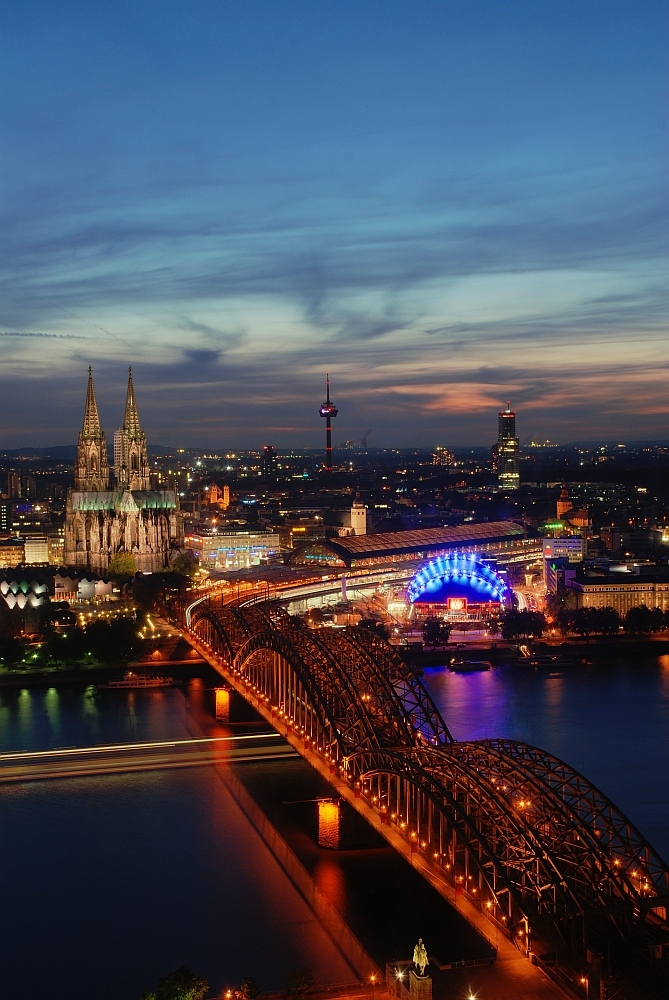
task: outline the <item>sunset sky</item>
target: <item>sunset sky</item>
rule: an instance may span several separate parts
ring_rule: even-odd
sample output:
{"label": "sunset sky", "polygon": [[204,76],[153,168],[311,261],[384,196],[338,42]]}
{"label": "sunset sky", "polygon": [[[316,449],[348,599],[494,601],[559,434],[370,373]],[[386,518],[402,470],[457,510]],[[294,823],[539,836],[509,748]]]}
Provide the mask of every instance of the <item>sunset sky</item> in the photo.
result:
{"label": "sunset sky", "polygon": [[321,445],[323,429],[317,413],[329,368],[336,405],[335,444],[373,429],[370,446],[489,444],[496,436],[496,411],[509,398],[518,411],[518,434],[556,440],[669,438],[668,258],[669,8],[665,0],[503,0],[234,0],[90,3],[23,0],[4,5],[0,19],[0,173],[0,447],[74,443],[82,418],[88,365],[93,364],[101,416],[109,434],[121,420],[127,364],[133,365],[140,412],[151,443],[228,447]]}

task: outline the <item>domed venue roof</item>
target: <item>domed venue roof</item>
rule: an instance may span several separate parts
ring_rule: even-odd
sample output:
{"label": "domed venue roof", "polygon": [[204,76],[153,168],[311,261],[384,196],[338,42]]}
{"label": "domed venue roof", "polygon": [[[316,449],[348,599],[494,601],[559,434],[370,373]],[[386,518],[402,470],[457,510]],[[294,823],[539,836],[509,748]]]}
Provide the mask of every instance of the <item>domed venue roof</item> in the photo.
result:
{"label": "domed venue roof", "polygon": [[461,554],[455,551],[431,560],[420,568],[411,581],[407,589],[407,594],[411,603],[449,605],[449,602],[463,600],[470,604],[497,603],[503,604],[510,598],[510,592],[504,579],[492,566],[478,558],[473,554]]}

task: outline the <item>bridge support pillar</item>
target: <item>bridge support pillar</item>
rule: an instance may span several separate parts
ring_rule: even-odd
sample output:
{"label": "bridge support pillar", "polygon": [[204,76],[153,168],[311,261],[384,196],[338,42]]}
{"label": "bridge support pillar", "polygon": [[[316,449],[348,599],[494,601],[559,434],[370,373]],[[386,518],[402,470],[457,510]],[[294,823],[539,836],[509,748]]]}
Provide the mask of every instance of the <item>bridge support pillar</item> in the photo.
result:
{"label": "bridge support pillar", "polygon": [[220,721],[229,722],[230,718],[230,689],[220,687],[215,689],[215,711],[216,719]]}
{"label": "bridge support pillar", "polygon": [[335,850],[340,848],[341,824],[341,805],[339,800],[321,800],[318,804],[318,843],[319,847]]}

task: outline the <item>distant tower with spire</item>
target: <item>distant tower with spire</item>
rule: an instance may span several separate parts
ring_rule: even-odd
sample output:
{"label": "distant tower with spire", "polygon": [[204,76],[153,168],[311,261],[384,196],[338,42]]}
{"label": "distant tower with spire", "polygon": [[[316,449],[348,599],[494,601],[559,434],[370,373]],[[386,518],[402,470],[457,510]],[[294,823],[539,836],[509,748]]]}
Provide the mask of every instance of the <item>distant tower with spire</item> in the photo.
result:
{"label": "distant tower with spire", "polygon": [[330,399],[330,392],[329,373],[326,373],[326,399],[319,409],[320,416],[326,418],[326,462],[325,467],[327,472],[332,472],[332,447],[331,420],[337,416],[338,410]]}
{"label": "distant tower with spire", "polygon": [[88,381],[83,426],[78,438],[77,455],[75,470],[75,491],[106,491],[109,487],[109,473],[107,447],[105,433],[101,429],[94,387],[92,368],[88,368]]}
{"label": "distant tower with spire", "polygon": [[148,490],[150,486],[148,454],[145,435],[140,426],[131,367],[129,371],[123,426],[114,434],[114,471],[118,487],[131,490]]}

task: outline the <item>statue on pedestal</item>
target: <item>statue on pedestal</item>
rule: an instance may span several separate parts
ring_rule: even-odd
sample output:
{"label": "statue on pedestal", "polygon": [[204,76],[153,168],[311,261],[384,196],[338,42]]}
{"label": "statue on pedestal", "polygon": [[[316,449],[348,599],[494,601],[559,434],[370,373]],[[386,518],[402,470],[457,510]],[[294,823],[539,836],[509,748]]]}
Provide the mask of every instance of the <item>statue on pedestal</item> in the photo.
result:
{"label": "statue on pedestal", "polygon": [[424,944],[422,938],[420,938],[414,949],[413,958],[413,964],[419,971],[421,976],[425,976],[425,970],[428,964],[428,955]]}

